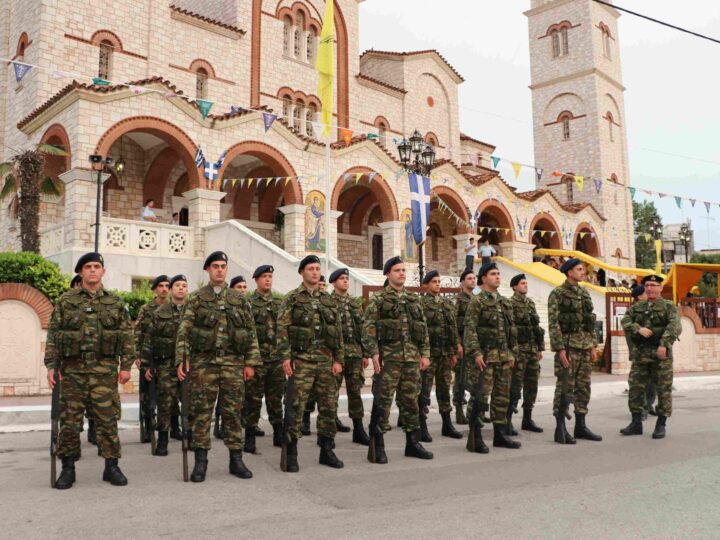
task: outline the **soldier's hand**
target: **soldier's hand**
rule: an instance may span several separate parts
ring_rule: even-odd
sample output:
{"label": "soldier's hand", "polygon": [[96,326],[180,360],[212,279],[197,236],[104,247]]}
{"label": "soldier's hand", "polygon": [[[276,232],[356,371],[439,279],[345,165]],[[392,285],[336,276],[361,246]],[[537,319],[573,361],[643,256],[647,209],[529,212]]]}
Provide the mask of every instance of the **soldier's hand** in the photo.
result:
{"label": "soldier's hand", "polygon": [[371,359],[369,358],[363,358],[362,361],[362,365],[363,369],[367,369],[371,361]]}
{"label": "soldier's hand", "polygon": [[[54,376],[55,372],[54,368],[48,370],[47,377],[48,382],[50,389],[54,389],[55,383]],[[62,377],[61,373],[58,374],[58,378],[61,382],[62,378]]]}
{"label": "soldier's hand", "polygon": [[642,337],[646,338],[650,338],[653,334],[652,330],[648,328],[640,328],[638,332]]}
{"label": "soldier's hand", "polygon": [[559,356],[560,362],[563,368],[568,368],[570,367],[570,363],[566,353],[565,349],[561,349],[558,354]]}
{"label": "soldier's hand", "polygon": [[451,365],[451,367],[455,367],[457,364],[457,356],[453,355],[450,359]]}
{"label": "soldier's hand", "polygon": [[430,361],[428,358],[422,357],[420,359],[420,370],[423,371],[427,370],[427,369],[430,365]]}
{"label": "soldier's hand", "polygon": [[482,371],[485,369],[486,365],[484,361],[483,355],[479,355],[475,358],[475,362],[479,369]]}
{"label": "soldier's hand", "polygon": [[373,363],[373,367],[376,374],[380,374],[381,370],[381,367],[379,361],[379,354],[375,354],[372,358]]}
{"label": "soldier's hand", "polygon": [[255,374],[255,369],[252,367],[248,366],[244,368],[244,381],[248,381],[253,379]]}
{"label": "soldier's hand", "polygon": [[184,381],[186,374],[186,373],[183,369],[183,364],[180,364],[177,368],[177,373],[179,382],[180,381]]}
{"label": "soldier's hand", "polygon": [[590,351],[591,358],[592,362],[597,362],[598,358],[598,356],[597,349],[593,347]]}
{"label": "soldier's hand", "polygon": [[285,359],[282,364],[283,370],[286,376],[290,377],[293,373],[292,364],[290,359]]}
{"label": "soldier's hand", "polygon": [[128,369],[127,371],[121,370],[123,371],[119,371],[118,375],[118,379],[117,379],[119,384],[123,385],[129,381],[131,376],[131,373]]}
{"label": "soldier's hand", "polygon": [[343,371],[343,367],[340,363],[336,362],[335,361],[332,365],[332,374],[336,376],[342,373]]}
{"label": "soldier's hand", "polygon": [[509,365],[511,369],[513,369],[515,365],[516,362],[515,359],[513,359],[509,361]]}
{"label": "soldier's hand", "polygon": [[667,348],[663,346],[659,346],[657,350],[657,355],[658,359],[663,360],[667,359]]}
{"label": "soldier's hand", "polygon": [[151,381],[152,379],[152,373],[150,369],[146,369],[145,372],[145,378],[147,381]]}
{"label": "soldier's hand", "polygon": [[461,344],[458,344],[457,349],[457,356],[461,357],[463,356],[463,352],[464,350]]}

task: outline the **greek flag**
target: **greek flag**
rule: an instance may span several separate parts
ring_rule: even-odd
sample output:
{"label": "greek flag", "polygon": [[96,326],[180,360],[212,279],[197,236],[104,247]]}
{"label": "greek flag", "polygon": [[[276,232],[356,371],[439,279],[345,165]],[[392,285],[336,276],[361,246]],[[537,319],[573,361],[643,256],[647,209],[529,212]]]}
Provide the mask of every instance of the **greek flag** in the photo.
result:
{"label": "greek flag", "polygon": [[221,168],[224,162],[228,150],[225,150],[220,156],[218,159],[218,160],[215,165],[218,170]]}
{"label": "greek flag", "polygon": [[205,178],[212,182],[218,178],[218,171],[217,164],[215,163],[206,162],[205,165],[204,172]]}
{"label": "greek flag", "polygon": [[203,152],[200,146],[198,146],[195,157],[195,163],[197,168],[198,168],[202,167],[203,163],[204,163],[205,159]]}
{"label": "greek flag", "polygon": [[418,246],[426,240],[426,232],[430,216],[430,177],[420,176],[413,173],[408,173],[411,196],[411,209],[412,231],[415,242]]}

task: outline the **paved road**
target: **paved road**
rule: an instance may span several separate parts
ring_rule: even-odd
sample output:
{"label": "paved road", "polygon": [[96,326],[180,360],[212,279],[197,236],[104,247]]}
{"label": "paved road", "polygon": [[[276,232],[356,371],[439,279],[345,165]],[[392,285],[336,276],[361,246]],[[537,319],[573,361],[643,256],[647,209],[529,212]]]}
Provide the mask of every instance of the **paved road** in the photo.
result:
{"label": "paved road", "polygon": [[[395,429],[387,437],[390,464],[383,466],[366,463],[366,450],[350,443],[349,435],[338,435],[338,453],[347,466],[339,472],[318,465],[314,435],[300,441],[300,474],[288,475],[279,472],[279,455],[267,437],[258,440],[262,453],[245,459],[256,478],[246,482],[227,475],[227,452],[217,445],[211,453],[208,480],[202,485],[181,482],[180,443],[173,442],[169,458],[150,457],[148,445],[137,444],[137,430],[122,430],[124,459],[120,462],[131,484],[123,489],[101,482],[102,462],[86,443],[83,458],[78,464],[78,481],[73,489],[63,492],[48,488],[47,433],[0,434],[0,536],[11,538],[148,538],[162,536],[177,538],[215,537],[224,538],[501,538],[719,538],[718,500],[720,492],[720,393],[703,389],[676,396],[675,413],[668,425],[669,435],[663,442],[650,439],[653,423],[646,422],[646,436],[622,439],[617,430],[628,422],[624,398],[615,396],[594,400],[587,423],[606,438],[602,443],[579,442],[574,448],[554,445],[550,428],[540,435],[521,434],[522,450],[492,449],[488,456],[470,455],[461,443],[440,437],[437,414],[432,415],[434,461],[426,462],[402,457],[404,437]],[[550,406],[545,402],[536,415],[540,424],[551,428]]]}

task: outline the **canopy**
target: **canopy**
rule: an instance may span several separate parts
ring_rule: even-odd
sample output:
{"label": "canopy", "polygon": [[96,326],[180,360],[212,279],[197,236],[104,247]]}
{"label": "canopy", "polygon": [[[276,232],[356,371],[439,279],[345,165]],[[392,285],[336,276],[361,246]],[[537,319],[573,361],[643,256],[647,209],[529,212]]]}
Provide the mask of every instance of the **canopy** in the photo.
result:
{"label": "canopy", "polygon": [[655,270],[647,269],[623,267],[609,264],[601,260],[579,251],[572,250],[542,249],[534,250],[534,254],[570,258],[577,258],[595,267],[602,268],[618,274],[629,275],[640,277],[655,274]]}
{"label": "canopy", "polygon": [[672,286],[673,292],[673,301],[677,303],[688,294],[691,289],[700,279],[704,273],[715,273],[720,274],[720,264],[681,263],[672,266],[666,278],[665,283]]}

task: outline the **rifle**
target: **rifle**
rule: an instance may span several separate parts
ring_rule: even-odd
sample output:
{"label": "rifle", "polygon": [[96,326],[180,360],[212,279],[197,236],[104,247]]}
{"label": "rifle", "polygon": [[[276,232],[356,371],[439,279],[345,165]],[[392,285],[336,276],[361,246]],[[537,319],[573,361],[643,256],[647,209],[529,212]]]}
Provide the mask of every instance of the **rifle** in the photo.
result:
{"label": "rifle", "polygon": [[[559,412],[564,415],[567,420],[569,420],[573,417],[569,414],[569,405],[574,402],[574,396],[569,396],[567,389],[570,370],[570,365],[566,368],[561,366],[562,371],[561,378],[561,391],[559,403]],[[570,362],[569,345],[567,342],[565,349],[568,362]]]}
{"label": "rifle", "polygon": [[466,445],[467,451],[476,452],[475,439],[475,434],[479,427],[479,420],[482,412],[488,411],[488,407],[482,397],[484,389],[484,382],[488,359],[487,348],[483,352],[483,359],[486,363],[485,369],[481,370],[471,398],[472,408],[472,414],[468,416],[469,431],[468,438]]}
{"label": "rifle", "polygon": [[295,374],[293,365],[293,374],[289,376],[286,384],[285,397],[285,407],[282,430],[282,437],[281,458],[280,467],[283,472],[287,472],[287,458],[288,444],[291,442],[290,431],[295,421],[295,412],[293,403],[295,390]]}
{"label": "rifle", "polygon": [[466,424],[468,421],[465,414],[463,403],[465,396],[465,387],[466,367],[464,349],[463,354],[459,360],[460,363],[458,377],[459,377],[458,386],[458,393],[455,397],[456,401],[456,423],[461,425]]}
{"label": "rifle", "polygon": [[158,372],[154,357],[151,361],[150,371],[152,377],[149,382],[150,392],[148,416],[150,421],[149,423],[151,431],[150,435],[151,439],[151,454],[155,456],[156,446],[156,423],[157,419],[156,415],[157,399],[157,380]]}
{"label": "rifle", "polygon": [[382,433],[380,425],[383,414],[383,410],[381,405],[382,385],[382,379],[384,363],[384,356],[383,352],[381,326],[377,330],[379,353],[379,363],[381,367],[381,372],[375,375],[373,379],[372,388],[373,400],[369,425],[368,429],[370,442],[369,443],[367,458],[369,462],[376,463],[376,442],[378,435],[382,438]]}
{"label": "rifle", "polygon": [[146,398],[145,393],[146,386],[145,371],[142,367],[139,370],[138,392],[139,404],[139,413],[140,435],[140,442],[144,443],[146,438],[145,419],[145,402]]}
{"label": "rifle", "polygon": [[50,447],[51,469],[51,487],[54,488],[57,480],[56,468],[58,439],[59,433],[60,399],[61,384],[57,367],[54,373],[54,386],[52,391],[51,406],[51,430]]}
{"label": "rifle", "polygon": [[187,483],[189,479],[188,466],[188,454],[191,436],[192,436],[189,418],[189,396],[190,392],[189,388],[190,382],[190,367],[185,356],[183,359],[183,369],[185,376],[182,382],[181,416],[182,420],[182,428],[181,432],[182,442],[183,464],[183,480]]}

